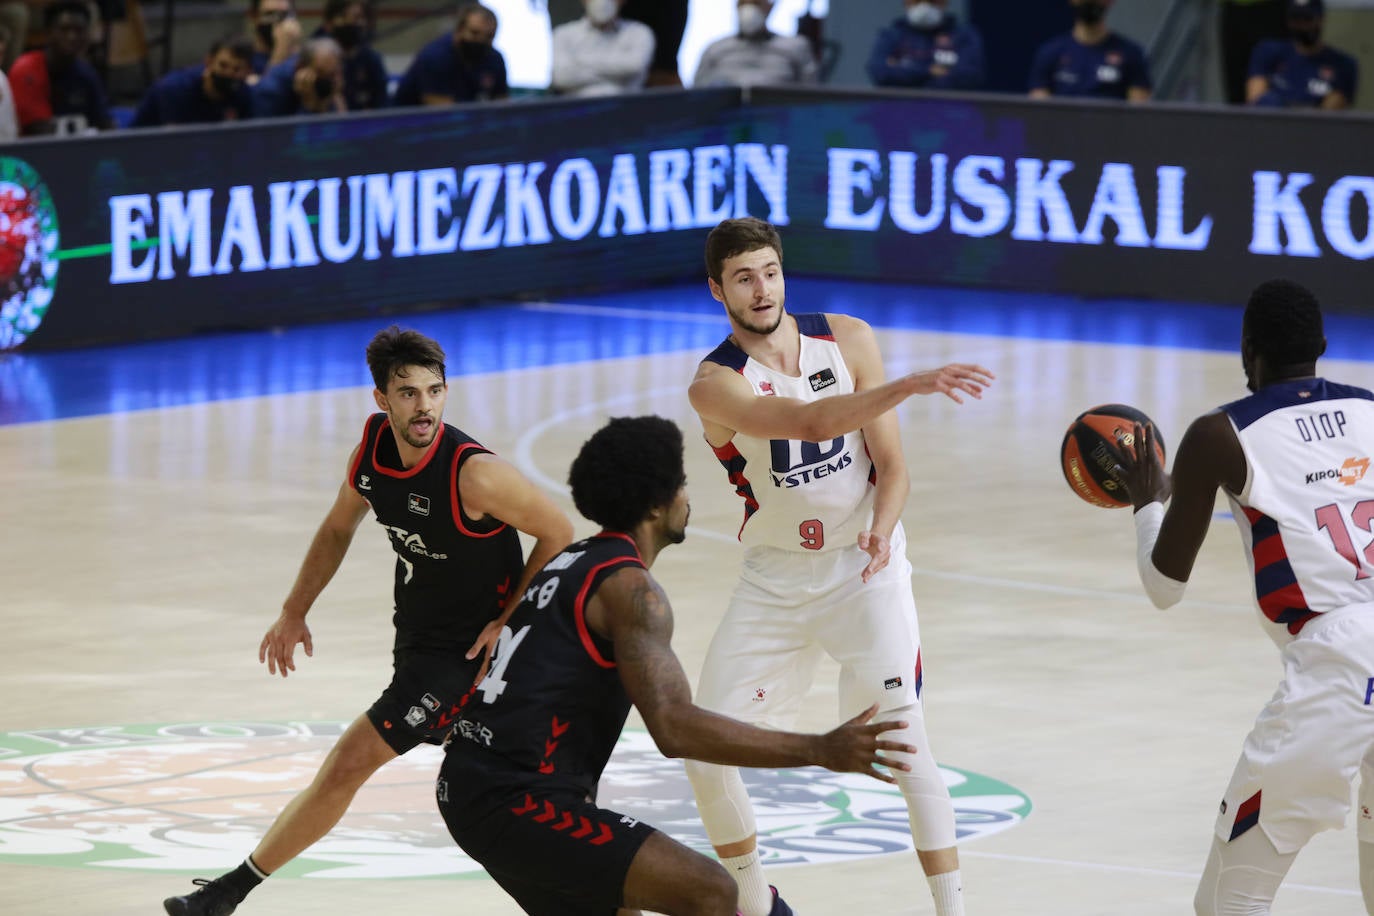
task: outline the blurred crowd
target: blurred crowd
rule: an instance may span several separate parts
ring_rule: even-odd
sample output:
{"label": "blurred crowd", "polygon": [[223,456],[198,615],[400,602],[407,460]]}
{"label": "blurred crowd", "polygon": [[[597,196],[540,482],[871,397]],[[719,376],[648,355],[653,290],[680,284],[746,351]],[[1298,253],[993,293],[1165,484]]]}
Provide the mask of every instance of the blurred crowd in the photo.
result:
{"label": "blurred crowd", "polygon": [[[476,1],[457,4],[451,31],[418,48],[405,71],[392,74],[371,42],[376,32],[375,0],[325,0],[318,28],[306,34],[292,0],[249,0],[245,30],[213,41],[201,63],[162,75],[117,119],[100,72],[89,57],[103,23],[129,13],[123,0],[25,0],[0,4],[0,142],[33,135],[73,135],[124,127],[137,128],[409,106],[431,106],[502,100],[510,95],[505,58],[493,45],[500,25],[496,12]],[[822,22],[807,14],[792,35],[774,31],[772,0],[738,0],[734,22],[721,22],[722,35],[705,49],[694,74],[678,74],[677,58],[687,21],[689,0],[533,0],[546,6],[552,29],[551,94],[585,96],[627,93],[654,86],[811,85],[826,79]],[[1238,104],[1336,109],[1349,107],[1355,97],[1359,71],[1354,58],[1323,41],[1324,0],[1223,0],[1219,27],[1227,101]],[[903,89],[979,91],[986,83],[984,42],[978,30],[948,9],[948,0],[871,0],[892,5],[894,18],[873,39],[865,71],[874,86]],[[1064,0],[1073,14],[1072,29],[1037,48],[1026,86],[1031,98],[1071,96],[1146,102],[1153,88],[1146,52],[1137,41],[1112,29],[1108,21],[1112,0]]]}

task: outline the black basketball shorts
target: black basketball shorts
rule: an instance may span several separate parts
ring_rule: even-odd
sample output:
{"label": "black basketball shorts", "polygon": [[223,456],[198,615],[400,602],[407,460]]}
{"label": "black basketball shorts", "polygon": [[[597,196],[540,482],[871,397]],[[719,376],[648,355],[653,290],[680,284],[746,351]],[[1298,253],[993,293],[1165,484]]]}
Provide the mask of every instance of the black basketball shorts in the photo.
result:
{"label": "black basketball shorts", "polygon": [[421,743],[440,745],[468,700],[481,662],[481,656],[469,662],[459,653],[436,655],[397,653],[392,681],[367,712],[368,719],[391,749],[399,755],[405,753]]}
{"label": "black basketball shorts", "polygon": [[636,853],[656,828],[636,819],[596,805],[579,792],[536,790],[481,785],[481,776],[468,769],[452,765],[455,754],[448,754],[435,789],[439,807],[451,834],[467,855],[482,865],[495,881],[531,916],[613,916],[621,906],[626,877]]}

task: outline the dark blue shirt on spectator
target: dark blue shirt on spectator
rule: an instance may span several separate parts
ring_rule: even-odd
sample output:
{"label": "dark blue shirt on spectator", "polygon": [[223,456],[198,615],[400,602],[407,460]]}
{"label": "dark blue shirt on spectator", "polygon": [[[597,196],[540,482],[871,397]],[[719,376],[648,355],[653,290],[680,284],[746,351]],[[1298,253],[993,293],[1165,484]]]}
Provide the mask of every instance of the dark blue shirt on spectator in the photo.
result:
{"label": "dark blue shirt on spectator", "polygon": [[1354,58],[1329,46],[1324,46],[1312,55],[1303,54],[1291,40],[1275,39],[1259,42],[1252,51],[1248,75],[1264,77],[1269,83],[1269,89],[1255,101],[1256,105],[1279,107],[1320,107],[1331,92],[1340,92],[1349,103],[1354,101],[1358,80],[1358,64]]}
{"label": "dark blue shirt on spectator", "polygon": [[[353,51],[344,51],[343,70],[345,83],[343,93],[348,111],[359,111],[385,107],[389,104],[388,85],[389,79],[383,58],[376,50],[365,44],[361,44]],[[333,37],[322,27],[314,33],[314,37]]]}
{"label": "dark blue shirt on spectator", "polygon": [[260,76],[264,74],[269,67],[270,61],[270,54],[267,52],[254,50],[251,61],[251,72]]}
{"label": "dark blue shirt on spectator", "polygon": [[483,101],[507,96],[509,92],[504,57],[493,48],[487,47],[481,57],[469,64],[459,54],[451,35],[444,35],[433,40],[422,48],[400,81],[394,101],[397,106],[423,105],[425,96],[449,97],[458,102]]}
{"label": "dark blue shirt on spectator", "polygon": [[938,89],[978,89],[985,81],[985,59],[981,36],[973,27],[959,24],[954,16],[947,14],[936,29],[917,29],[904,18],[899,18],[880,32],[873,47],[867,67],[868,76],[877,86]]}
{"label": "dark blue shirt on spectator", "polygon": [[1130,89],[1137,88],[1148,90],[1152,87],[1144,51],[1138,44],[1115,33],[1109,33],[1105,40],[1095,45],[1083,45],[1068,34],[1049,40],[1039,48],[1034,59],[1029,87],[1032,92],[1038,89],[1048,90],[1052,96],[1090,97],[1125,100]]}
{"label": "dark blue shirt on spectator", "polygon": [[297,67],[298,55],[293,55],[282,62],[269,68],[253,89],[252,100],[252,110],[256,117],[276,117],[300,114],[302,110],[301,101],[294,88],[294,83]]}
{"label": "dark blue shirt on spectator", "polygon": [[251,94],[246,86],[241,85],[232,97],[224,101],[212,99],[205,92],[203,81],[204,67],[198,65],[173,72],[159,80],[146,92],[134,116],[132,126],[137,127],[195,123],[214,123],[251,117],[252,109]]}

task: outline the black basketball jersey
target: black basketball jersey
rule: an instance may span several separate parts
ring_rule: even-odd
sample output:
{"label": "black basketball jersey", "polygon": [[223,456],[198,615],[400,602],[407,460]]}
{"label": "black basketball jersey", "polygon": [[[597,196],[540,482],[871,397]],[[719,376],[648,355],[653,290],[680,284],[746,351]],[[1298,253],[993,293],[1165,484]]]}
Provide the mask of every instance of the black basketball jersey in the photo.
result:
{"label": "black basketball jersey", "polygon": [[505,627],[490,671],[470,698],[455,729],[448,751],[462,770],[489,773],[494,781],[579,791],[591,797],[620,734],[631,705],[616,668],[613,643],[590,631],[585,620],[585,606],[608,575],[627,567],[644,568],[635,544],[627,535],[604,533],[569,546],[538,573]]}
{"label": "black basketball jersey", "polygon": [[494,520],[477,522],[463,514],[457,478],[468,457],[489,451],[459,429],[446,424],[422,460],[412,468],[403,468],[388,418],[383,412],[368,418],[359,451],[349,475],[350,485],[371,504],[378,522],[385,528],[397,557],[394,592],[397,651],[462,652],[472,645],[485,625],[500,614],[509,590],[513,588],[523,569],[522,550],[515,529]]}

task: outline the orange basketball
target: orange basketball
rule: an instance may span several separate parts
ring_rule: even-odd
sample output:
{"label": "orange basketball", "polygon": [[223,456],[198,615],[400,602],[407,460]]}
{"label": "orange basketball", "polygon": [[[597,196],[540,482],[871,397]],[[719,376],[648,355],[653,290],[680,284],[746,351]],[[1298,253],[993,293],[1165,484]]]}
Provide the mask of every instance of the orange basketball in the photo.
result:
{"label": "orange basketball", "polygon": [[[1104,404],[1090,409],[1079,415],[1069,426],[1061,446],[1061,466],[1065,479],[1075,494],[1092,505],[1105,508],[1118,508],[1131,505],[1131,501],[1116,469],[1121,460],[1122,446],[1130,447],[1134,441],[1134,425],[1151,423],[1149,417],[1137,409],[1122,404]],[[1165,459],[1163,439],[1156,426],[1154,440],[1159,461],[1163,464]]]}

